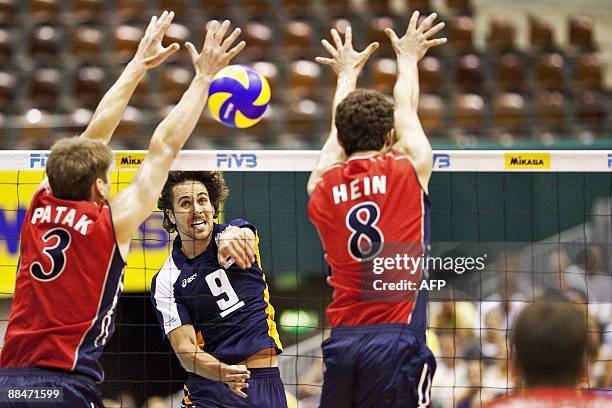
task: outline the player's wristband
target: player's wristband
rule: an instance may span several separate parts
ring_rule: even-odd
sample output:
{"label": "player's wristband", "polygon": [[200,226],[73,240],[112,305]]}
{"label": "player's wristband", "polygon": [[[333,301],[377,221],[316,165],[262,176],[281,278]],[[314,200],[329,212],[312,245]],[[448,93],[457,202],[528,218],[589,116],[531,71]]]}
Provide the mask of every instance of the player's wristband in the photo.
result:
{"label": "player's wristband", "polygon": [[228,268],[235,263],[235,261],[232,256],[228,256],[227,258],[226,256],[225,264],[224,268],[226,269]]}

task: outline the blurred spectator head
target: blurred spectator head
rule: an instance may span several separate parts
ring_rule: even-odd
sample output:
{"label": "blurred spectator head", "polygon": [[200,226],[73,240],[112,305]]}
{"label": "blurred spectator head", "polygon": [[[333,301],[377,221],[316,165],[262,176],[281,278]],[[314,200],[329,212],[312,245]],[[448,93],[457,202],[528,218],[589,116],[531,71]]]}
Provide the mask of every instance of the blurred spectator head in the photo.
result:
{"label": "blurred spectator head", "polygon": [[513,357],[517,373],[528,388],[543,386],[555,386],[576,387],[583,374],[588,341],[587,326],[585,315],[569,303],[541,301],[525,307],[515,322],[512,342],[515,349]]}
{"label": "blurred spectator head", "polygon": [[601,252],[599,247],[590,247],[582,250],[577,254],[575,260],[575,264],[585,271],[587,276],[597,271],[601,266]]}

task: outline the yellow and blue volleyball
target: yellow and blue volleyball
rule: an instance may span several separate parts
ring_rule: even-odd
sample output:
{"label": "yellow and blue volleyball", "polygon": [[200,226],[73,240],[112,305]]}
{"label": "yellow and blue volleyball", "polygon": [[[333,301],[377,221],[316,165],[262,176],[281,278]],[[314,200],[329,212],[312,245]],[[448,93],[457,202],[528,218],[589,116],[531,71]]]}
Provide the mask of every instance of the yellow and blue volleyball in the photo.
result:
{"label": "yellow and blue volleyball", "polygon": [[240,65],[231,65],[222,69],[214,76],[210,86],[209,93],[208,107],[213,117],[218,121],[227,126],[237,128],[248,128],[261,120],[269,104],[271,95],[270,87],[266,78],[251,67]]}

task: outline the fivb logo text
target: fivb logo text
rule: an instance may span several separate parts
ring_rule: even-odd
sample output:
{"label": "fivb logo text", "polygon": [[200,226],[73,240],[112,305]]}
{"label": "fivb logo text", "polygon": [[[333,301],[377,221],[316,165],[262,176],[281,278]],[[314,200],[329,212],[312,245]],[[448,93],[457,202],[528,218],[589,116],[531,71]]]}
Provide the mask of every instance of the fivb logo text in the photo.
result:
{"label": "fivb logo text", "polygon": [[47,159],[48,159],[49,153],[31,153],[30,156],[30,162],[29,167],[32,169],[43,169],[45,168]]}
{"label": "fivb logo text", "polygon": [[250,153],[218,153],[216,160],[216,165],[218,169],[228,169],[255,168],[257,165],[257,158],[256,154]]}
{"label": "fivb logo text", "polygon": [[608,169],[612,168],[612,153],[608,153],[607,158],[607,165]]}
{"label": "fivb logo text", "polygon": [[434,169],[438,169],[449,168],[451,165],[450,155],[445,153],[434,153],[433,156],[433,167]]}

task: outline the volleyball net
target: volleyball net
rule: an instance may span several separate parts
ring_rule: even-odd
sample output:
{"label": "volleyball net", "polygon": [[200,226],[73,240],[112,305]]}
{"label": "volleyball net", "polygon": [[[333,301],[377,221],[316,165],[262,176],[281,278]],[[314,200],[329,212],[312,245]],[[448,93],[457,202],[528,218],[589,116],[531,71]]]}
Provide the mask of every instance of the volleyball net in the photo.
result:
{"label": "volleyball net", "polygon": [[[432,386],[432,400],[437,407],[454,407],[466,402],[477,405],[515,388],[508,366],[512,322],[523,306],[543,296],[562,295],[583,307],[589,314],[590,346],[586,388],[612,388],[612,309],[608,289],[612,259],[612,153],[605,151],[479,151],[450,150],[433,152],[434,173],[430,181],[432,256],[454,260],[449,264],[442,263],[429,270],[430,280],[440,282],[437,287],[430,287],[428,344],[438,359],[438,370]],[[328,270],[316,230],[307,219],[306,181],[317,160],[318,151],[183,151],[174,162],[173,170],[222,170],[231,193],[221,212],[222,220],[245,218],[258,227],[262,262],[285,351],[280,359],[281,372],[292,406],[316,407],[321,388],[322,362],[319,344],[328,334],[324,311],[332,296],[325,280]],[[105,396],[125,407],[130,396],[139,407],[157,395],[169,406],[176,406],[185,375],[162,336],[147,293],[152,279],[168,255],[172,238],[162,228],[162,214],[156,210],[134,236],[125,275],[125,289],[117,313],[117,329],[102,358],[107,378],[101,388]],[[47,151],[0,151],[0,331],[5,328],[19,254],[19,233],[32,193],[43,178]],[[147,152],[115,152],[115,168],[112,173],[113,193],[127,186]],[[466,266],[467,258],[480,258],[484,267]]]}

